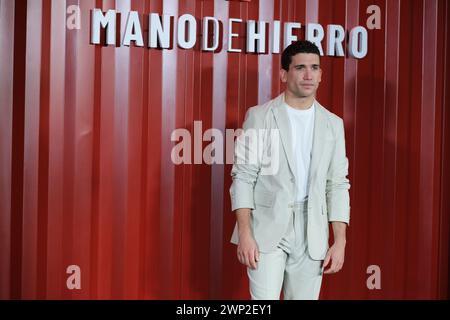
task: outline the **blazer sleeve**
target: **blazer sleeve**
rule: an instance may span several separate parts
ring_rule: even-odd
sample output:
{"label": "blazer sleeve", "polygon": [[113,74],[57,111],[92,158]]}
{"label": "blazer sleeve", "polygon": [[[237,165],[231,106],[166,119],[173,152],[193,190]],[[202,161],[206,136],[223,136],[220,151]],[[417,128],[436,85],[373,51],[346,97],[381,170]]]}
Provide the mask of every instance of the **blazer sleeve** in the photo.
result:
{"label": "blazer sleeve", "polygon": [[255,113],[255,107],[251,107],[247,111],[243,125],[243,132],[236,138],[234,154],[234,163],[231,171],[232,183],[230,188],[231,204],[231,210],[234,211],[240,208],[247,208],[254,209],[254,187],[261,168],[261,162],[258,156],[257,149],[261,142],[260,140],[258,144],[258,135],[257,131],[263,127],[262,122]]}
{"label": "blazer sleeve", "polygon": [[348,172],[348,158],[346,157],[345,142],[345,133],[342,119],[339,119],[339,123],[337,132],[336,143],[334,151],[327,176],[326,189],[326,195],[328,218],[328,222],[337,221],[349,224],[350,216],[350,203],[349,194],[350,184],[347,178]]}

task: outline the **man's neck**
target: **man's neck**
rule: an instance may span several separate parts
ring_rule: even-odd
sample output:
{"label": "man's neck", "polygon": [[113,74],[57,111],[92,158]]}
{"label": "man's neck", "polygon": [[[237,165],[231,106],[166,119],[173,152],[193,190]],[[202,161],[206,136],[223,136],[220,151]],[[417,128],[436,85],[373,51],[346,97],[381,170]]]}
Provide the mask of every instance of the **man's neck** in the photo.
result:
{"label": "man's neck", "polygon": [[290,106],[296,109],[305,110],[310,108],[313,104],[314,100],[314,96],[308,97],[297,97],[290,95],[286,90],[285,95],[285,102]]}

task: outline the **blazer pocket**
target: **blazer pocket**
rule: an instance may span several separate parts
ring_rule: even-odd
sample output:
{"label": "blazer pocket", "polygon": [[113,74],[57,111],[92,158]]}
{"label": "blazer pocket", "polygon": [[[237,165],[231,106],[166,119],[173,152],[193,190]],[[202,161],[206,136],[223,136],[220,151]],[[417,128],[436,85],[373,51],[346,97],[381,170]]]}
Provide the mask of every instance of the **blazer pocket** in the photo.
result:
{"label": "blazer pocket", "polygon": [[255,205],[271,208],[273,206],[274,200],[274,194],[266,191],[256,191],[255,189],[254,193],[254,197]]}

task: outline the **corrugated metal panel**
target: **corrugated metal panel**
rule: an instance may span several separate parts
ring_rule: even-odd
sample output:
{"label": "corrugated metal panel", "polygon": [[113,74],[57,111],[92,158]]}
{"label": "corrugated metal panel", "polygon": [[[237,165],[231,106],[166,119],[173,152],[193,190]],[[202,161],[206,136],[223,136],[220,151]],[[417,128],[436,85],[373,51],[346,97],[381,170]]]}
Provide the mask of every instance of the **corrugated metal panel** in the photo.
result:
{"label": "corrugated metal panel", "polygon": [[[382,13],[382,30],[369,30],[369,54],[363,59],[322,57],[323,77],[318,99],[331,110],[344,118],[350,164],[352,224],[349,230],[345,267],[339,274],[325,277],[321,297],[325,299],[448,298],[448,253],[450,171],[446,165],[450,150],[448,58],[449,46],[448,20],[450,7],[447,1],[289,0],[231,1],[57,0],[10,1],[0,0],[0,131],[0,298],[50,298],[54,299],[119,298],[174,299],[249,298],[245,269],[237,261],[234,246],[228,243],[234,223],[228,196],[231,165],[205,164],[174,166],[171,160],[171,134],[175,128],[185,128],[195,135],[194,121],[202,121],[202,131],[215,127],[223,132],[240,127],[247,108],[277,95],[283,88],[278,78],[279,54],[214,53],[176,48],[165,50],[90,45],[90,9],[165,13],[177,16],[188,13],[197,17],[216,16],[228,30],[228,18],[240,18],[244,20],[318,22],[323,25],[339,24],[348,29],[366,23],[368,5],[379,5]],[[71,5],[79,5],[81,10],[81,30],[66,29],[66,9]],[[66,267],[77,264],[81,269],[81,290],[68,290]],[[369,290],[366,284],[370,264],[381,267],[382,290]],[[125,27],[126,15],[121,15],[121,29]]]}

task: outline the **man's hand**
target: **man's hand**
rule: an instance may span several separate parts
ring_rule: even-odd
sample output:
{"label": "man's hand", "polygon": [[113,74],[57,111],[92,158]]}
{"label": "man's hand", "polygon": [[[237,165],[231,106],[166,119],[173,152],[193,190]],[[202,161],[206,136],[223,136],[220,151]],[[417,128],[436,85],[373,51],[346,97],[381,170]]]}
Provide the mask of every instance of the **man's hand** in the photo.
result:
{"label": "man's hand", "polygon": [[237,253],[238,259],[241,263],[253,269],[257,269],[257,263],[259,260],[259,252],[257,244],[253,236],[251,225],[251,216],[252,212],[250,208],[241,208],[236,210],[236,214],[238,226],[239,237],[239,241],[237,249]]}
{"label": "man's hand", "polygon": [[259,251],[256,242],[250,232],[246,232],[239,235],[239,243],[237,248],[237,252],[238,260],[243,264],[252,269],[257,269],[257,263],[259,260]]}
{"label": "man's hand", "polygon": [[346,239],[345,232],[346,234],[346,227],[347,227],[346,223],[337,221],[333,221],[332,224],[334,235],[335,242],[329,249],[326,256],[323,265],[324,269],[331,261],[331,265],[328,269],[323,272],[326,274],[330,274],[339,272],[342,268],[344,263]]}
{"label": "man's hand", "polygon": [[326,256],[323,264],[323,268],[325,268],[330,262],[331,260],[331,265],[328,269],[324,271],[324,274],[330,274],[339,272],[342,268],[344,263],[345,251],[345,243],[341,242],[335,242],[329,249]]}

